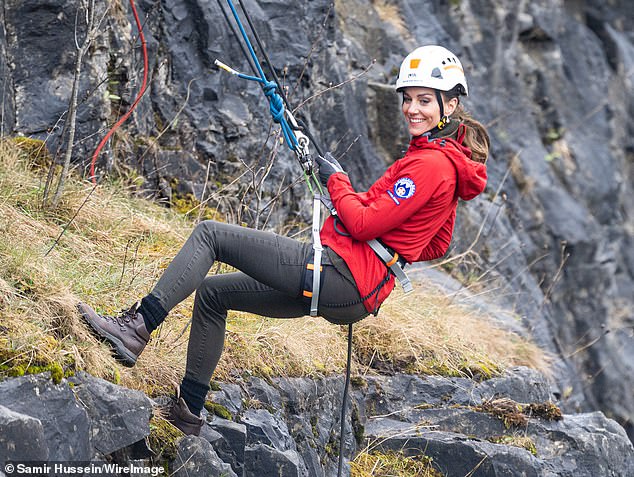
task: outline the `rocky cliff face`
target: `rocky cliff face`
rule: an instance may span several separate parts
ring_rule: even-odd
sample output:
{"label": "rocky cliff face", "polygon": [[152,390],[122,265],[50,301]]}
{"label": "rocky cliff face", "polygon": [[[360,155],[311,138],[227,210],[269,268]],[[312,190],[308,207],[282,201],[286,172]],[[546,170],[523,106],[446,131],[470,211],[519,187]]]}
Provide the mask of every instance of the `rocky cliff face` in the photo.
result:
{"label": "rocky cliff face", "polygon": [[[634,438],[634,352],[632,198],[634,29],[628,1],[393,0],[338,0],[332,8],[327,0],[284,2],[245,1],[293,104],[304,103],[299,112],[325,147],[338,155],[360,190],[371,183],[407,144],[406,132],[400,125],[399,101],[390,88],[403,55],[418,45],[438,42],[458,53],[466,67],[472,94],[465,103],[477,118],[488,124],[493,141],[487,193],[461,209],[453,248],[462,252],[478,237],[472,253],[453,270],[458,276],[484,276],[483,292],[517,313],[528,334],[555,356],[556,396],[567,411],[601,410],[620,422]],[[260,190],[266,199],[299,176],[292,156],[267,138],[271,119],[259,88],[213,68],[216,57],[242,70],[249,71],[216,3],[197,0],[138,1],[148,38],[151,61],[151,87],[137,112],[118,137],[116,149],[100,159],[101,170],[133,166],[159,196],[209,193],[224,187],[223,199],[213,202],[223,211],[253,224],[271,211],[258,211],[263,198],[249,187],[274,150],[275,162]],[[76,3],[69,0],[5,0],[0,9],[0,72],[3,133],[44,137],[55,150],[61,134],[72,81]],[[78,164],[84,164],[106,125],[130,105],[140,81],[140,58],[126,1],[113,2],[103,31],[87,58],[80,96]],[[276,223],[307,217],[306,192],[300,187],[290,187],[271,215]],[[376,59],[372,67],[358,79],[326,92],[320,92],[362,73]],[[238,197],[245,195],[250,209],[240,211]]]}
{"label": "rocky cliff face", "polygon": [[[337,474],[342,378],[307,379],[291,378],[273,379],[270,383],[256,377],[234,384],[224,384],[211,396],[224,417],[202,412],[206,420],[200,436],[155,440],[162,420],[149,418],[164,399],[150,400],[142,394],[83,374],[55,385],[47,375],[28,376],[0,382],[0,469],[7,469],[6,463],[31,462],[90,462],[106,470],[108,464],[145,469],[131,475],[148,475],[150,469],[168,468],[171,476],[329,477]],[[634,471],[634,449],[622,427],[599,412],[562,415],[547,402],[553,397],[544,378],[532,370],[517,368],[498,378],[479,383],[464,378],[402,376],[355,378],[348,415],[352,417],[344,436],[346,458],[363,449],[414,456],[424,454],[433,459],[433,466],[447,476],[499,477],[512,475],[552,477],[629,477]]]}

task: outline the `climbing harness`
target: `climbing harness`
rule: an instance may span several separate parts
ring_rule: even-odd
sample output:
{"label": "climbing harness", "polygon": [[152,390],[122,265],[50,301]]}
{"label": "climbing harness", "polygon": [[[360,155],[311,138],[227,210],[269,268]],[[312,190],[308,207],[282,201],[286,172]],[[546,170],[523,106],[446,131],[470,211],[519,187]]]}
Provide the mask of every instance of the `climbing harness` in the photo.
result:
{"label": "climbing harness", "polygon": [[102,139],[95,150],[92,157],[90,165],[90,177],[93,184],[96,185],[96,180],[95,165],[101,151],[107,142],[114,133],[128,118],[136,108],[145,93],[147,89],[148,69],[148,59],[147,46],[140,19],[135,5],[133,0],[129,0],[132,11],[139,34],[139,38],[141,42],[141,46],[143,59],[143,77],[141,87],[133,103],[129,109],[115,124]]}
{"label": "climbing harness", "polygon": [[[284,92],[242,0],[238,1],[260,51],[264,57],[273,81],[268,80],[235,6],[233,0],[225,0],[235,21],[236,29],[221,0],[217,0],[220,9],[242,50],[251,68],[253,74],[246,74],[237,70],[216,58],[215,65],[234,76],[259,83],[269,103],[269,108],[273,121],[280,125],[285,144],[294,152],[302,168],[306,183],[313,196],[312,236],[313,252],[313,260],[307,264],[306,276],[312,275],[312,288],[304,290],[303,296],[310,299],[310,316],[316,316],[318,312],[320,284],[323,268],[321,262],[323,248],[320,238],[320,203],[324,204],[335,218],[337,214],[326,189],[325,191],[316,175],[312,156],[309,149],[312,143],[319,155],[323,153],[306,127],[297,120],[291,112]],[[385,278],[369,296],[361,298],[364,302],[381,289],[388,281],[391,273],[400,281],[405,292],[412,291],[412,285],[403,270],[398,254],[391,252],[377,240],[367,242],[388,268]],[[352,324],[348,324],[348,351],[344,392],[342,400],[338,476],[342,476],[345,415],[350,380],[352,345]]]}

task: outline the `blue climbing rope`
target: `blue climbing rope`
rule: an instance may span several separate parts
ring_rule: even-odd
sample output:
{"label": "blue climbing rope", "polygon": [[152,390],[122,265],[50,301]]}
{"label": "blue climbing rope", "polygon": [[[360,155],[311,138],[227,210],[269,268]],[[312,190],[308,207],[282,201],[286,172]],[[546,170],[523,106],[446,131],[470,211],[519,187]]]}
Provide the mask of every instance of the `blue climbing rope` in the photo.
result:
{"label": "blue climbing rope", "polygon": [[241,35],[247,47],[256,69],[259,76],[251,76],[234,70],[216,59],[216,65],[233,74],[244,79],[258,82],[262,84],[265,95],[269,101],[269,107],[272,118],[276,123],[280,124],[283,136],[287,145],[291,150],[295,151],[298,145],[298,141],[293,129],[286,118],[284,102],[282,98],[277,92],[278,84],[268,80],[263,70],[261,65],[232,0],[227,0]]}

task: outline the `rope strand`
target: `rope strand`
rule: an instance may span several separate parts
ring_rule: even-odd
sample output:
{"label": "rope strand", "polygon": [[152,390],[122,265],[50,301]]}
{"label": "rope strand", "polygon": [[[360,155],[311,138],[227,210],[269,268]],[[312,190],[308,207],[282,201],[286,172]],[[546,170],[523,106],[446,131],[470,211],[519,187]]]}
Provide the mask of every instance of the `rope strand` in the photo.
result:
{"label": "rope strand", "polygon": [[148,59],[147,46],[141,22],[135,5],[133,0],[129,0],[132,11],[138,30],[141,43],[143,59],[143,76],[141,88],[135,100],[128,111],[121,117],[102,139],[95,150],[92,157],[90,167],[90,176],[92,183],[96,185],[95,165],[101,151],[107,142],[114,133],[130,116],[137,106],[147,89],[148,67],[149,63]]}

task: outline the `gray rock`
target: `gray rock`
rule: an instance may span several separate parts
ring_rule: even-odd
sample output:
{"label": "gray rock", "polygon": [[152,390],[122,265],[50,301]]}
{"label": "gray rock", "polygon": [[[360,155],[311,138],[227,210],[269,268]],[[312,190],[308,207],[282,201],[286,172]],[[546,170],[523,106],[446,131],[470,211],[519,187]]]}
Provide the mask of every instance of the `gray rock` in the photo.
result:
{"label": "gray rock", "polygon": [[44,433],[45,443],[48,448],[48,458],[52,461],[89,461],[92,456],[90,441],[90,423],[87,413],[83,407],[79,406],[73,393],[67,383],[56,385],[51,380],[47,373],[40,375],[31,375],[0,382],[0,404],[15,412],[29,416],[39,420]]}
{"label": "gray rock", "polygon": [[269,408],[273,412],[281,409],[282,405],[282,401],[280,393],[277,389],[267,383],[264,379],[256,377],[250,377],[248,384],[248,389],[249,397],[258,401]]}
{"label": "gray rock", "polygon": [[230,465],[225,463],[219,458],[211,444],[206,440],[202,438],[193,436],[186,436],[179,441],[177,451],[177,457],[171,464],[171,475],[178,477],[237,477],[237,474],[232,470]]}
{"label": "gray rock", "polygon": [[474,391],[479,397],[478,403],[483,400],[492,399],[498,396],[502,396],[521,403],[540,403],[555,400],[551,388],[544,375],[536,370],[524,367],[516,367],[504,371],[503,376],[490,379],[477,384]]}
{"label": "gray rock", "polygon": [[479,402],[480,396],[474,394],[475,381],[464,378],[446,378],[431,376],[420,377],[415,375],[395,374],[394,376],[384,377],[378,377],[368,376],[367,381],[367,390],[363,390],[364,398],[363,411],[368,417],[380,415],[388,415],[404,413],[421,406],[438,406],[446,404],[454,404],[467,405]]}
{"label": "gray rock", "polygon": [[49,453],[42,424],[39,420],[24,414],[18,413],[0,405],[0,465],[4,465],[5,461],[47,461]]}
{"label": "gray rock", "polygon": [[[590,477],[598,475],[616,477],[629,476],[634,468],[634,449],[623,428],[600,413],[565,415],[561,421],[548,421],[532,417],[527,426],[508,428],[495,417],[468,409],[421,409],[414,417],[418,420],[406,422],[381,417],[368,420],[365,425],[365,434],[368,444],[396,451],[404,451],[405,455],[423,454],[433,458],[434,465],[447,476],[464,475],[473,471],[473,475],[487,476],[522,475],[571,477],[575,476]],[[519,437],[528,438],[534,447],[535,456],[526,450],[512,445]],[[488,441],[509,443],[506,445],[494,444]]]}
{"label": "gray rock", "polygon": [[432,458],[435,467],[449,477],[469,475],[480,477],[514,476],[518,475],[536,477],[543,475],[543,465],[528,451],[521,449],[468,438],[461,434],[439,431],[430,431],[412,424],[395,421],[385,418],[379,418],[369,422],[366,430],[369,442],[376,442],[372,448],[402,452],[407,456],[426,455]]}
{"label": "gray rock", "polygon": [[475,411],[469,408],[441,407],[443,408],[437,408],[414,410],[404,415],[404,422],[412,423],[423,429],[443,431],[450,432],[467,436],[476,436],[481,439],[485,439],[505,434],[506,430],[503,421],[489,414]]}
{"label": "gray rock", "polygon": [[265,476],[288,477],[300,477],[300,473],[299,458],[297,452],[291,450],[281,451],[265,444],[255,444],[246,448],[245,453],[245,460],[244,477],[258,477]]}
{"label": "gray rock", "polygon": [[235,417],[243,410],[242,391],[238,385],[229,383],[221,383],[219,391],[212,391],[210,395],[212,401],[225,407]]}
{"label": "gray rock", "polygon": [[242,471],[245,460],[245,450],[247,439],[247,429],[245,425],[224,419],[217,416],[209,416],[209,426],[204,426],[204,430],[209,428],[209,432],[206,431],[200,435],[208,440],[213,446],[220,457],[224,462],[230,463],[233,469],[238,475],[242,475]]}
{"label": "gray rock", "polygon": [[590,476],[599,476],[624,477],[634,475],[634,449],[623,428],[615,422],[599,412],[581,414],[567,415],[560,421],[531,420],[526,433],[534,440],[539,458],[549,463],[563,477]]}
{"label": "gray rock", "polygon": [[80,373],[74,381],[75,385],[74,390],[80,403],[86,410],[91,423],[91,443],[99,453],[106,455],[135,443],[145,438],[150,432],[149,422],[152,412],[152,407],[150,401],[143,393],[118,386],[101,379],[95,378],[84,373]]}
{"label": "gray rock", "polygon": [[295,450],[295,443],[290,435],[286,424],[280,416],[274,415],[267,411],[262,409],[251,409],[244,412],[241,419],[242,423],[246,426],[247,434],[247,445],[262,443],[281,451],[291,450]]}
{"label": "gray rock", "polygon": [[[338,449],[343,381],[342,377],[329,377],[321,379],[312,380],[304,378],[286,378],[273,380],[281,393],[284,404],[284,414],[287,420],[289,432],[297,444],[297,449],[306,468],[307,475],[319,477],[332,475],[336,473],[338,456],[332,453],[333,447]],[[349,411],[345,426],[344,438],[346,455],[351,456],[356,452],[357,444],[350,424],[351,414]],[[358,400],[356,406],[360,405]]]}

